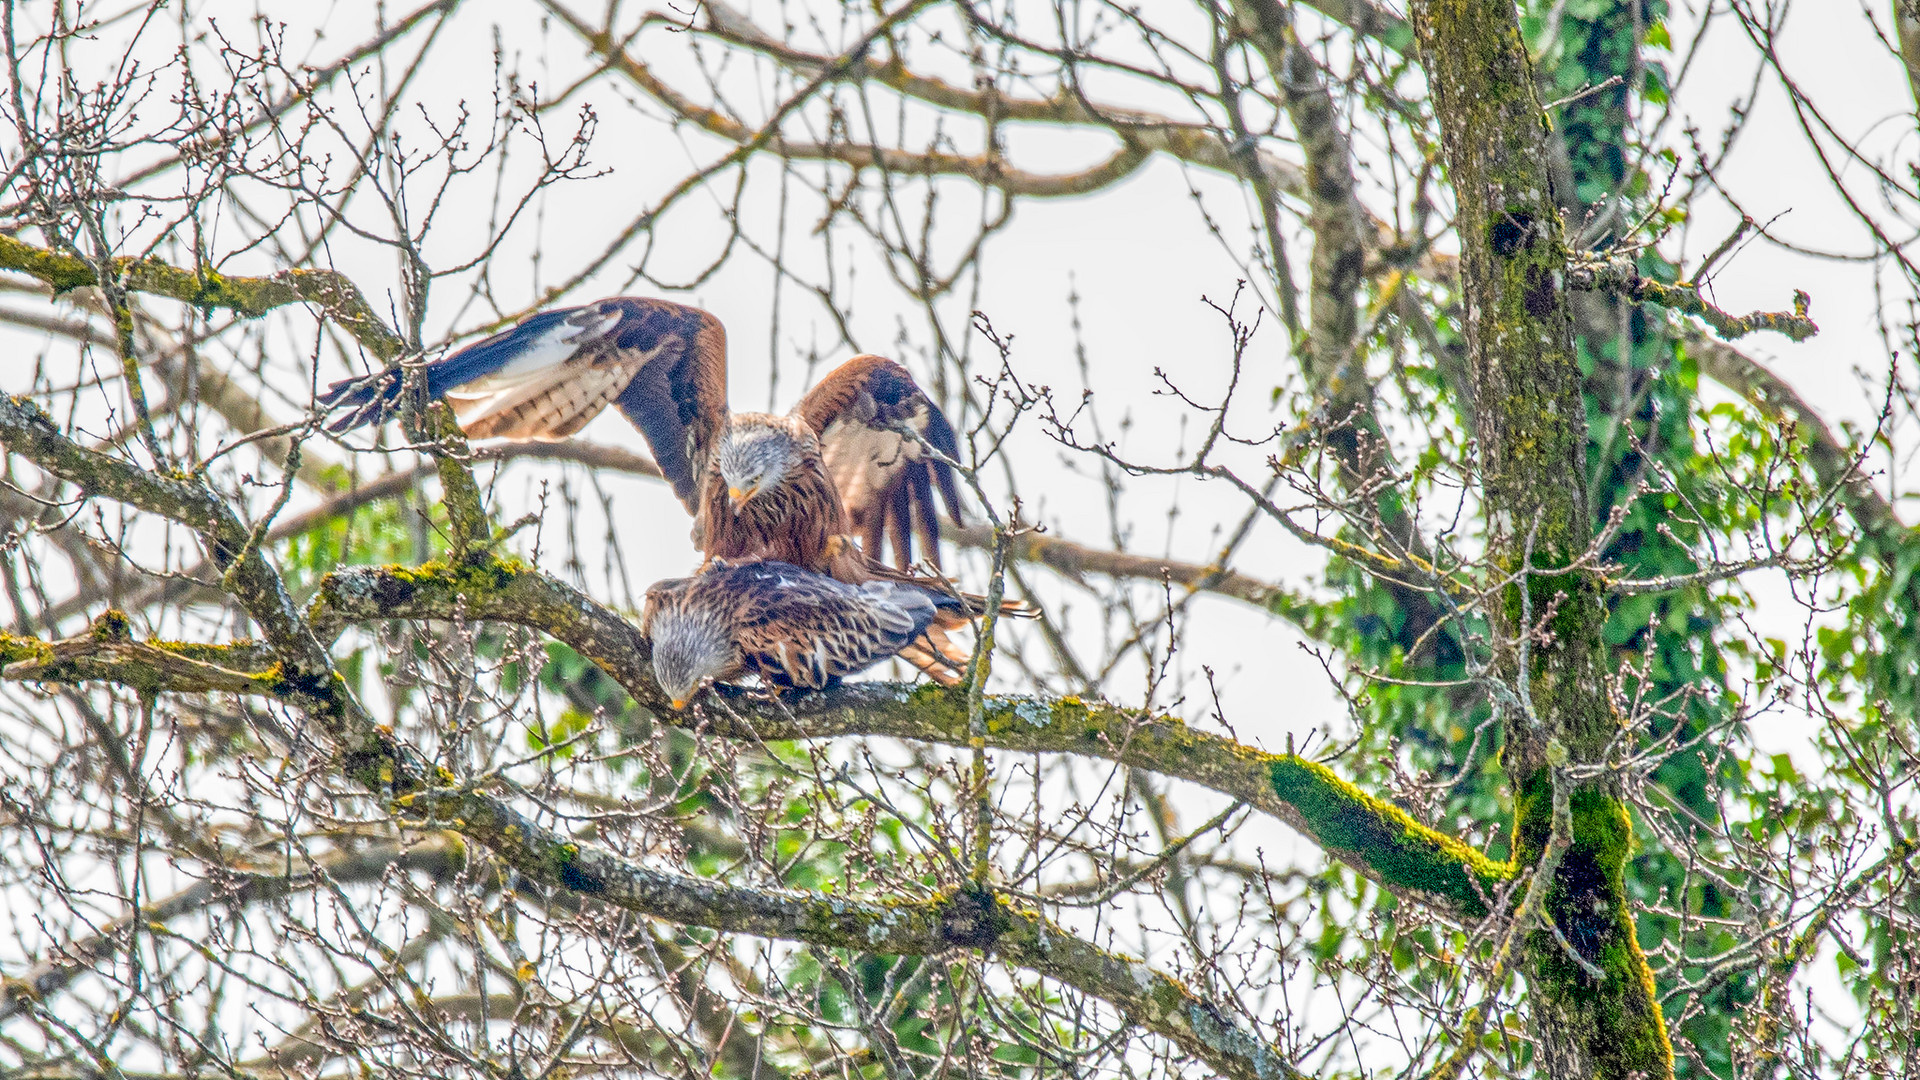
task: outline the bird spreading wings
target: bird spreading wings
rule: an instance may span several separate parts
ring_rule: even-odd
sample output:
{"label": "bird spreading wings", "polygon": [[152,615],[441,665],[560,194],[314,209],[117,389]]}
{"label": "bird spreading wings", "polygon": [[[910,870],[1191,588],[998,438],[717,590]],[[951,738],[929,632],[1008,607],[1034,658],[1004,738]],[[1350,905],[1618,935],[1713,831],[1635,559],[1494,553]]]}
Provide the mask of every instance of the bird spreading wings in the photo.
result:
{"label": "bird spreading wings", "polygon": [[784,562],[766,561],[736,564],[714,559],[696,576],[659,582],[649,589],[642,616],[642,631],[650,641],[656,678],[676,709],[683,708],[706,682],[731,682],[751,674],[778,688],[820,689],[915,645],[933,623],[941,606],[954,601],[914,585],[880,579],[853,586]]}
{"label": "bird spreading wings", "polygon": [[[828,573],[837,559],[843,579],[857,579],[837,545],[842,535],[860,535],[866,552],[878,556],[883,536],[892,543],[896,568],[912,566],[915,536],[936,566],[939,558],[935,489],[957,525],[962,517],[951,461],[959,451],[952,427],[903,366],[878,356],[860,355],[837,367],[786,416],[728,412],[725,331],[714,315],[661,299],[615,297],[578,307],[545,311],[423,367],[426,394],[450,401],[463,430],[473,438],[560,439],[575,433],[612,402],[647,438],[662,473],[697,521],[696,533],[708,558],[778,559]],[[322,408],[346,410],[331,428],[339,432],[384,419],[403,389],[400,367],[334,385],[319,399]]]}

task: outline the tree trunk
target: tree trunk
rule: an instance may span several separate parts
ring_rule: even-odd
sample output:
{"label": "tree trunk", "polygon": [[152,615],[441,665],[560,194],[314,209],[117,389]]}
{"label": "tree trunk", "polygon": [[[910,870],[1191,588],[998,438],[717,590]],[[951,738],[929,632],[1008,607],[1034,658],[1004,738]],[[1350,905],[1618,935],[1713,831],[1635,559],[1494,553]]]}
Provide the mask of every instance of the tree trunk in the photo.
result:
{"label": "tree trunk", "polygon": [[1499,673],[1513,696],[1505,705],[1503,762],[1513,790],[1517,859],[1536,864],[1552,838],[1555,783],[1570,786],[1567,846],[1550,887],[1544,922],[1526,930],[1522,964],[1540,1073],[1553,1077],[1671,1077],[1672,1052],[1622,884],[1632,826],[1616,780],[1604,774],[1574,783],[1561,766],[1600,765],[1621,725],[1607,695],[1601,584],[1592,572],[1565,569],[1586,554],[1593,537],[1585,498],[1584,409],[1563,282],[1567,251],[1546,167],[1549,140],[1511,0],[1416,0],[1414,21],[1442,134],[1444,159],[1456,197],[1467,315],[1465,331],[1475,387],[1478,446],[1492,563],[1515,579],[1491,615]]}

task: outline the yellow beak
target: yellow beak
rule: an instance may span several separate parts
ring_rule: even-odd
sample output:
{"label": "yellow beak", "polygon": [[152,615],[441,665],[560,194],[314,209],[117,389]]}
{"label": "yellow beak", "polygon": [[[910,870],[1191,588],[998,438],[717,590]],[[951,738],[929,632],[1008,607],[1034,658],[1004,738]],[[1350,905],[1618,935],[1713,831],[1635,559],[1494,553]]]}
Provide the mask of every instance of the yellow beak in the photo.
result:
{"label": "yellow beak", "polygon": [[681,710],[685,707],[686,703],[685,699],[674,699],[671,703],[672,708],[677,711]]}
{"label": "yellow beak", "polygon": [[731,503],[736,510],[757,492],[758,485],[744,490],[738,487],[730,487],[728,493]]}

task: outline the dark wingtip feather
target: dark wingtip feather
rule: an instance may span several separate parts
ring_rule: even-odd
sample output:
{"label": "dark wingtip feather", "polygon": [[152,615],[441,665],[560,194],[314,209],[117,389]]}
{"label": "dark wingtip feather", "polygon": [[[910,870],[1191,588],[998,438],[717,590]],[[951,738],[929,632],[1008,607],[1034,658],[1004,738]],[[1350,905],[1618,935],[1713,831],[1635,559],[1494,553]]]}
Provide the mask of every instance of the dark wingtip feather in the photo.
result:
{"label": "dark wingtip feather", "polygon": [[[942,411],[929,400],[928,426],[924,436],[929,443],[952,461],[960,461],[960,452],[956,433]],[[954,469],[945,463],[929,461],[928,468],[938,486],[952,522],[958,527],[965,524],[960,493]],[[927,499],[928,504],[931,509],[931,498]]]}
{"label": "dark wingtip feather", "polygon": [[366,425],[382,421],[400,394],[402,384],[399,369],[392,369],[338,381],[317,397],[316,404],[325,414],[345,409],[344,414],[330,423],[327,428],[331,433],[342,434]]}
{"label": "dark wingtip feather", "polygon": [[939,527],[932,489],[932,476],[936,469],[945,468],[932,461],[909,466],[907,481],[901,488],[910,492],[909,507],[913,517],[914,530],[921,536],[927,559],[937,570],[941,567],[941,551]]}
{"label": "dark wingtip feather", "polygon": [[[565,308],[539,312],[508,328],[425,365],[425,389],[428,397],[437,400],[456,387],[496,372],[517,357],[530,341],[580,309]],[[350,410],[327,429],[337,434],[385,421],[399,397],[403,384],[401,367],[395,366],[386,370],[335,382],[317,397],[316,403],[323,411]]]}
{"label": "dark wingtip feather", "polygon": [[897,484],[894,489],[890,505],[883,511],[896,565],[900,570],[906,570],[912,566],[912,532],[910,524],[910,484]]}

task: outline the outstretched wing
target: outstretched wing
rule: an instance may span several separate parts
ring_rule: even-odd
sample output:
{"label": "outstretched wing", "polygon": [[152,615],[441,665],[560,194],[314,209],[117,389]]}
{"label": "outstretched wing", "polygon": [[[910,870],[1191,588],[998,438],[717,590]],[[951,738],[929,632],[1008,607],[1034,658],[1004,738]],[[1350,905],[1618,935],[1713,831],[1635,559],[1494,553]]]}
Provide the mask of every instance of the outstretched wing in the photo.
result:
{"label": "outstretched wing", "polygon": [[[690,512],[695,508],[708,454],[726,420],[726,350],[724,329],[714,316],[697,308],[652,298],[614,297],[583,306],[540,312],[513,326],[425,366],[427,395],[448,400],[469,437],[558,440],[577,432],[610,403],[616,403],[647,440],[662,471]],[[331,426],[336,432],[383,420],[402,389],[399,367],[369,377],[336,383],[319,399],[323,408],[351,410]]]}
{"label": "outstretched wing", "polygon": [[879,560],[882,535],[890,541],[896,565],[904,569],[913,563],[913,537],[917,533],[935,567],[939,565],[939,524],[933,498],[937,487],[954,524],[962,523],[960,495],[952,467],[928,455],[920,442],[901,433],[896,425],[905,425],[951,460],[958,458],[957,438],[946,418],[901,364],[867,353],[841,364],[809,392],[794,410],[818,432],[827,468],[868,554]]}
{"label": "outstretched wing", "polygon": [[820,688],[890,657],[919,637],[936,616],[933,599],[922,589],[883,582],[854,587],[782,562],[757,562],[710,572],[727,575],[726,584],[736,604],[733,621],[735,638],[749,666],[769,682],[781,687]]}

